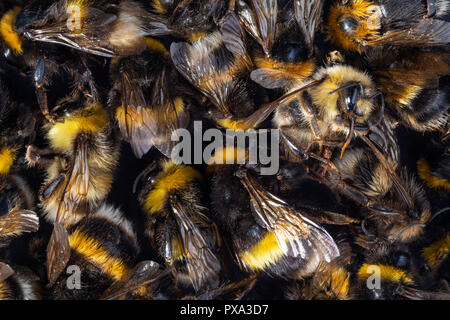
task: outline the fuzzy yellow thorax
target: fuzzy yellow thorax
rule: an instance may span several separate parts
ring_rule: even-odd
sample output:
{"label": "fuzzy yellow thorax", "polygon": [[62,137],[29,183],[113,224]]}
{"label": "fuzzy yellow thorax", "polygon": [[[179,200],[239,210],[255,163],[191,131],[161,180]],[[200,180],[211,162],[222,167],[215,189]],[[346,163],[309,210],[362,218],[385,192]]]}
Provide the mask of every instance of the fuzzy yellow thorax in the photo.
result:
{"label": "fuzzy yellow thorax", "polygon": [[108,125],[109,119],[106,111],[100,104],[93,104],[86,107],[78,113],[67,117],[63,118],[63,122],[57,122],[52,124],[47,134],[47,137],[52,147],[56,150],[62,152],[68,151],[72,147],[74,139],[76,138],[79,133],[96,133],[104,129]]}
{"label": "fuzzy yellow thorax", "polygon": [[202,175],[190,166],[180,165],[176,164],[169,160],[163,163],[163,171],[157,176],[157,181],[145,198],[144,204],[144,208],[148,213],[152,214],[162,210],[170,193],[176,190],[179,190],[184,188],[195,179],[200,179]]}

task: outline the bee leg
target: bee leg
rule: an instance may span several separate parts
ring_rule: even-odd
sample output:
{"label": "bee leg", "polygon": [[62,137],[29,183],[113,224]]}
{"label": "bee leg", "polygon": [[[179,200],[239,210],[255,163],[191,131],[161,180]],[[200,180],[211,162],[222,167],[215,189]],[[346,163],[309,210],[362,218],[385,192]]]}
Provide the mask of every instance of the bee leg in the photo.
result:
{"label": "bee leg", "polygon": [[321,180],[321,181],[331,189],[337,189],[342,194],[348,198],[354,201],[360,205],[376,213],[387,215],[388,214],[401,214],[402,212],[395,209],[384,206],[368,198],[364,193],[357,189],[344,182],[342,179],[336,180],[334,176],[329,172],[326,178]]}
{"label": "bee leg", "polygon": [[56,154],[49,149],[40,149],[37,147],[33,145],[28,145],[27,148],[25,158],[29,165],[34,166],[34,165],[45,166],[51,162],[55,158]]}
{"label": "bee leg", "polygon": [[42,58],[38,63],[35,69],[33,77],[36,93],[37,100],[42,113],[49,122],[54,123],[56,122],[51,115],[49,111],[48,106],[47,94],[44,87],[45,69],[45,60]]}
{"label": "bee leg", "polygon": [[236,0],[230,0],[228,4],[228,12],[233,13],[235,10],[235,6]]}
{"label": "bee leg", "polygon": [[97,88],[91,71],[87,64],[85,56],[80,54],[80,57],[82,62],[85,69],[85,70],[82,76],[81,83],[81,89],[86,83],[89,85],[90,91],[91,96],[94,101],[98,101],[99,100],[99,96]]}
{"label": "bee leg", "polygon": [[280,134],[281,142],[285,148],[284,148],[290,155],[294,156],[295,159],[303,160],[307,160],[308,159],[308,155],[307,154],[297,143],[293,141],[292,137],[288,136],[281,127]]}
{"label": "bee leg", "polygon": [[18,175],[14,174],[7,175],[7,179],[19,189],[22,197],[23,197],[26,206],[28,210],[32,210],[33,209],[35,205],[35,201],[34,194],[25,180],[25,179]]}

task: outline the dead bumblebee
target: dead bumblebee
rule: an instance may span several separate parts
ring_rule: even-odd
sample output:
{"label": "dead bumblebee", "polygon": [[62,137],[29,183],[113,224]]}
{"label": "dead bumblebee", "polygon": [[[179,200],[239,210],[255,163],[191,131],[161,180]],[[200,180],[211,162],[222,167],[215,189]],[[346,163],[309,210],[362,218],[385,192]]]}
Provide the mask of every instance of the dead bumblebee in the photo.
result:
{"label": "dead bumblebee", "polygon": [[[85,90],[87,84],[95,100],[98,100],[98,96],[91,73],[88,67],[85,57],[74,54],[64,48],[59,48],[49,44],[30,41],[23,36],[22,31],[30,20],[30,12],[41,12],[43,3],[34,1],[25,9],[17,6],[5,13],[0,22],[0,34],[5,45],[4,47],[3,54],[8,63],[20,69],[21,72],[29,74],[29,78],[34,84],[37,101],[42,113],[49,121],[54,122],[54,120],[48,109],[52,105],[58,100],[67,95],[76,95]],[[68,81],[73,82],[74,86],[62,86],[61,84]],[[47,95],[47,91],[51,91],[51,95]]]}
{"label": "dead bumblebee", "polygon": [[431,131],[445,128],[447,121],[447,115],[450,102],[448,77],[450,73],[450,55],[442,49],[427,50],[409,49],[396,50],[395,52],[386,49],[376,51],[366,56],[365,63],[373,75],[374,81],[383,93],[386,101],[386,117],[390,118],[392,122],[400,123],[419,131]]}
{"label": "dead bumblebee", "polygon": [[129,142],[136,157],[140,158],[154,146],[167,156],[171,154],[172,142],[171,137],[177,129],[186,127],[189,119],[188,104],[181,85],[177,80],[178,76],[170,59],[169,53],[164,44],[155,38],[145,37],[147,49],[137,56],[113,59],[111,63],[110,74],[113,84],[109,97],[109,104],[124,139]]}
{"label": "dead bumblebee", "polygon": [[117,162],[119,154],[117,140],[112,129],[109,116],[105,108],[98,103],[81,99],[81,101],[63,101],[56,112],[60,114],[55,123],[49,123],[45,125],[46,137],[49,143],[50,149],[41,150],[34,146],[29,146],[27,152],[27,158],[30,164],[38,164],[46,170],[47,176],[39,195],[46,219],[51,222],[59,221],[66,227],[77,222],[100,205],[109,192],[113,179],[113,172]]}
{"label": "dead bumblebee", "polygon": [[143,175],[144,183],[139,194],[139,200],[147,215],[147,233],[154,242],[159,253],[164,259],[167,265],[175,267],[174,274],[178,284],[187,287],[191,287],[196,291],[207,288],[213,289],[219,287],[221,264],[218,255],[219,244],[221,240],[217,230],[209,219],[207,208],[201,204],[200,191],[197,182],[202,176],[193,167],[174,163],[170,160],[164,160],[159,163],[150,165]]}
{"label": "dead bumblebee", "polygon": [[348,269],[351,261],[351,254],[349,251],[349,245],[344,248],[340,248],[341,255],[329,263],[325,262],[321,263],[315,273],[310,277],[304,279],[298,280],[287,289],[286,298],[290,300],[348,300],[354,298],[355,294],[352,289],[351,277],[351,273]]}
{"label": "dead bumblebee", "polygon": [[[33,16],[30,22],[24,27],[23,34],[30,40],[57,44],[65,46],[92,54],[108,57],[133,55],[142,52],[146,46],[144,36],[158,34],[162,31],[157,31],[161,26],[159,19],[146,10],[142,1],[106,1],[100,0],[96,1],[62,0],[52,3],[37,15]],[[33,8],[31,3],[30,8],[30,14],[33,14]]]}
{"label": "dead bumblebee", "polygon": [[[342,176],[341,177],[350,187],[341,189],[343,193],[350,198],[359,202],[363,206],[362,214],[375,224],[376,234],[384,239],[388,239],[393,242],[410,242],[417,239],[423,232],[424,227],[430,216],[430,205],[420,184],[416,181],[415,177],[411,175],[390,156],[383,160],[375,155],[377,153],[375,145],[371,151],[365,148],[351,148],[342,158],[335,161],[334,163]],[[339,176],[329,176],[335,185],[339,185]]]}
{"label": "dead bumblebee", "polygon": [[[362,52],[369,46],[405,46],[410,47],[446,45],[449,41],[448,35],[450,28],[450,24],[442,20],[430,18],[425,18],[428,10],[421,0],[381,0],[377,1],[361,0],[337,0],[329,7],[327,26],[328,38],[336,45],[343,49],[351,51]],[[441,1],[437,3],[437,16],[448,13],[448,1]]]}
{"label": "dead bumblebee", "polygon": [[51,298],[56,299],[100,299],[105,295],[116,294],[119,288],[125,290],[127,281],[134,277],[136,287],[134,291],[139,294],[139,289],[150,274],[158,268],[157,263],[149,262],[147,270],[140,270],[142,278],[136,279],[140,275],[135,274],[137,262],[136,260],[139,250],[135,232],[130,222],[124,216],[122,212],[105,203],[97,210],[70,227],[67,231],[59,225],[55,226],[55,231],[53,235],[58,240],[50,243],[54,245],[49,247],[48,274],[51,287]]}
{"label": "dead bumblebee", "polygon": [[236,15],[230,14],[224,17],[220,24],[220,29],[211,32],[191,43],[185,42],[176,42],[172,43],[170,50],[172,60],[179,73],[207,97],[214,107],[209,110],[209,115],[221,127],[233,130],[244,130],[255,128],[265,120],[275,108],[271,103],[256,109],[246,83],[246,78],[252,63],[247,48],[244,32]]}
{"label": "dead bumblebee", "polygon": [[231,247],[238,265],[245,271],[252,272],[264,271],[270,274],[287,278],[297,278],[312,274],[317,268],[321,261],[330,261],[339,255],[339,251],[331,236],[323,228],[304,216],[301,211],[296,210],[261,186],[249,171],[243,168],[239,168],[233,165],[222,165],[214,164],[223,156],[239,157],[236,149],[227,149],[216,154],[211,162],[213,172],[211,196],[214,216]]}
{"label": "dead bumblebee", "polygon": [[41,294],[40,289],[37,283],[37,278],[31,271],[24,267],[14,266],[14,270],[8,263],[0,262],[0,300],[37,300],[41,298]]}

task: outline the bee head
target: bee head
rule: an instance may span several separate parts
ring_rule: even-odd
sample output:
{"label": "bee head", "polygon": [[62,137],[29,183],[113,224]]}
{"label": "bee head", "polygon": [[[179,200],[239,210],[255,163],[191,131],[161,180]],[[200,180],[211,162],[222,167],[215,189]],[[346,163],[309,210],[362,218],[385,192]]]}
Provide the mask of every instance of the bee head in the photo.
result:
{"label": "bee head", "polygon": [[380,28],[380,21],[381,11],[380,7],[375,5],[371,2],[366,0],[353,0],[349,1],[338,2],[331,7],[328,22],[328,37],[332,42],[346,50],[361,52],[363,49],[364,42],[377,34]]}

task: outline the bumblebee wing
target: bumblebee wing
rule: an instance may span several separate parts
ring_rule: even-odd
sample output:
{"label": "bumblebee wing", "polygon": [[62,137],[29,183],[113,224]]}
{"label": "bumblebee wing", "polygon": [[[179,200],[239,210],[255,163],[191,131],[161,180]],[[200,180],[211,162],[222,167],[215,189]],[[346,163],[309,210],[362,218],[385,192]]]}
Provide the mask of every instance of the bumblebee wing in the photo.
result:
{"label": "bumblebee wing", "polygon": [[15,273],[13,269],[7,264],[2,262],[0,262],[0,283],[6,280]]}
{"label": "bumblebee wing", "polygon": [[195,290],[199,290],[205,282],[209,287],[215,287],[218,283],[218,275],[221,267],[219,261],[214,253],[210,249],[199,228],[194,224],[190,218],[184,211],[183,207],[175,200],[171,200],[171,206],[178,225],[184,251],[186,261],[186,265],[190,279]]}
{"label": "bumblebee wing", "polygon": [[309,48],[312,49],[313,47],[314,37],[318,28],[320,25],[320,21],[322,14],[323,0],[294,0],[294,9],[295,17],[300,28],[305,38],[305,40]]}
{"label": "bumblebee wing", "polygon": [[443,20],[433,19],[423,19],[416,25],[410,29],[398,31],[389,31],[382,35],[368,41],[367,44],[372,45],[383,45],[406,46],[438,46],[450,43],[450,23]]}
{"label": "bumblebee wing", "polygon": [[128,74],[125,71],[122,75],[122,106],[116,117],[120,131],[125,140],[129,142],[134,153],[137,158],[141,158],[144,154],[148,152],[153,145],[151,137],[152,138],[153,129],[156,124],[154,121],[152,113],[146,102],[141,88],[136,84],[132,83]]}
{"label": "bumblebee wing", "polygon": [[47,247],[47,274],[50,284],[54,284],[58,277],[65,268],[70,258],[71,254],[71,249],[67,232],[63,225],[56,221],[54,225],[54,228]]}
{"label": "bumblebee wing", "polygon": [[396,96],[396,93],[402,90],[407,90],[407,86],[415,86],[419,85],[425,88],[437,88],[439,84],[439,79],[438,74],[434,73],[425,73],[419,70],[414,70],[403,68],[393,68],[386,70],[380,70],[374,71],[379,83],[382,87],[384,92],[393,96]]}
{"label": "bumblebee wing", "polygon": [[246,5],[244,3],[240,5],[239,12],[239,18],[247,30],[259,43],[262,47],[266,55],[270,55],[271,49],[274,41],[278,11],[277,0],[251,0],[251,9]]}
{"label": "bumblebee wing", "polygon": [[18,236],[24,233],[35,232],[39,229],[39,219],[36,213],[29,210],[24,210],[15,208],[4,216],[0,217],[0,243],[1,239],[5,239]]}
{"label": "bumblebee wing", "polygon": [[75,145],[73,162],[70,168],[69,174],[66,179],[66,184],[59,205],[56,220],[59,222],[64,222],[67,216],[73,212],[87,196],[89,185],[89,172],[87,144],[86,136],[82,135],[77,138]]}
{"label": "bumblebee wing", "polygon": [[241,180],[242,183],[249,193],[252,212],[255,216],[257,222],[263,227],[274,234],[281,249],[285,254],[289,254],[295,256],[299,256],[303,259],[309,259],[306,255],[306,247],[312,247],[321,255],[322,259],[328,262],[339,256],[339,250],[332,237],[328,234],[326,230],[303,216],[292,208],[285,202],[261,187],[245,172],[240,172]]}
{"label": "bumblebee wing", "polygon": [[439,85],[439,80],[440,76],[447,75],[450,71],[450,54],[443,52],[417,52],[406,60],[406,64],[405,66],[385,68],[377,68],[374,73],[383,90],[388,94],[395,95],[397,91],[401,91],[401,87],[412,86],[419,86],[425,88],[437,88]]}
{"label": "bumblebee wing", "polygon": [[[106,42],[101,39],[106,30],[112,30],[118,17],[115,13],[107,13],[99,9],[91,7],[88,10],[87,16],[82,18],[77,17],[76,13],[79,8],[75,3],[72,8],[74,17],[70,21],[70,17],[58,24],[41,25],[41,24],[25,28],[24,35],[31,40],[57,44],[65,46],[88,53],[108,57],[112,57],[118,54],[106,45]],[[43,19],[44,23],[48,21]],[[69,25],[72,21],[73,25]]]}
{"label": "bumblebee wing", "polygon": [[396,136],[394,130],[395,127],[387,120],[383,117],[378,125],[370,127],[372,128],[368,135],[369,139],[390,159],[397,164],[400,159],[400,151]]}
{"label": "bumblebee wing", "polygon": [[159,269],[159,264],[153,261],[147,260],[139,263],[131,270],[127,274],[124,279],[115,282],[103,293],[102,300],[112,300],[117,299],[121,297],[126,294],[131,293],[136,290],[151,283],[155,282],[168,274],[172,270],[168,269],[164,271]]}
{"label": "bumblebee wing", "polygon": [[251,65],[251,59],[248,53],[248,49],[245,40],[245,35],[240,23],[238,19],[235,14],[228,14],[224,19],[221,28],[221,32],[223,37],[223,41],[227,49],[233,54],[236,59],[240,60],[242,64],[247,65]]}
{"label": "bumblebee wing", "polygon": [[220,287],[216,289],[209,290],[194,297],[196,301],[197,300],[211,300],[219,298],[227,300],[241,300],[254,286],[257,280],[258,273],[254,273],[248,277],[238,282],[234,282]]}
{"label": "bumblebee wing", "polygon": [[175,97],[170,93],[168,79],[164,71],[157,80],[157,82],[154,87],[153,106],[155,127],[153,141],[156,148],[162,153],[168,157],[171,157],[171,152],[174,145],[178,143],[177,129],[187,127],[189,120],[189,114],[185,108],[184,101],[181,97]]}
{"label": "bumblebee wing", "polygon": [[[186,42],[176,43],[172,43],[170,49],[172,59],[175,66],[182,76],[188,80],[192,84],[200,91],[209,98],[210,101],[224,113],[229,113],[226,106],[227,102],[228,94],[232,89],[233,80],[230,72],[225,71],[222,78],[219,74],[219,70],[223,69],[228,62],[225,56],[219,53],[216,56],[213,52],[215,44],[214,43],[221,40],[215,39],[202,39],[197,42],[196,47]],[[227,65],[225,68],[229,68]]]}
{"label": "bumblebee wing", "polygon": [[252,80],[260,85],[265,88],[270,89],[283,88],[290,87],[294,83],[296,79],[296,75],[281,70],[266,68],[260,68],[251,72],[250,76]]}
{"label": "bumblebee wing", "polygon": [[120,129],[124,138],[129,142],[136,157],[140,158],[150,150],[152,146],[157,147],[165,156],[170,156],[172,148],[176,142],[172,142],[171,137],[175,130],[186,126],[189,118],[188,114],[184,109],[184,104],[180,97],[173,99],[169,92],[165,74],[165,69],[161,74],[156,78],[152,86],[152,95],[150,105],[146,102],[141,88],[136,84],[131,81],[127,73],[122,73],[122,106],[118,112],[116,117]]}
{"label": "bumblebee wing", "polygon": [[402,286],[397,289],[396,293],[402,296],[412,300],[450,300],[450,292],[435,292],[425,291],[406,286]]}
{"label": "bumblebee wing", "polygon": [[235,92],[238,82],[237,75],[248,68],[251,61],[246,50],[246,46],[241,36],[243,34],[238,20],[233,14],[229,14],[226,18],[222,26],[222,32],[214,32],[199,40],[192,44],[186,42],[172,43],[170,49],[171,56],[173,63],[180,74],[192,84],[201,92],[226,116],[230,115],[228,104],[230,96]]}

